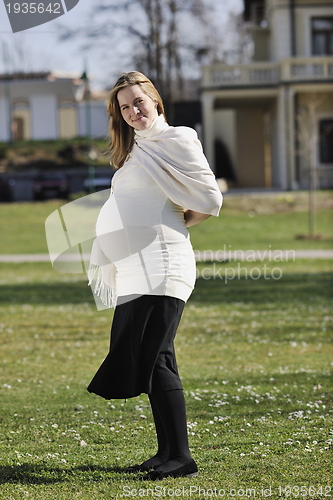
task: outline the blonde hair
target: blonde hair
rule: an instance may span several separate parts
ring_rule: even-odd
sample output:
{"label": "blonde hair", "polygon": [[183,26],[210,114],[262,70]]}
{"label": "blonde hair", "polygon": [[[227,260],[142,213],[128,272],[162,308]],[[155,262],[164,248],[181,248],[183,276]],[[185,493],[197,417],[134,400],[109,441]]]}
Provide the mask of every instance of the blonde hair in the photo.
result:
{"label": "blonde hair", "polygon": [[139,72],[135,71],[121,74],[114,86],[110,94],[107,107],[107,110],[110,116],[110,125],[109,129],[110,135],[110,143],[109,148],[111,159],[111,163],[118,169],[122,167],[133,147],[134,143],[134,137],[135,133],[134,128],[128,125],[125,121],[122,116],[117,97],[119,91],[127,87],[135,85],[139,85],[144,93],[157,103],[157,109],[158,115],[163,114],[166,119],[162,98],[153,84],[146,76]]}

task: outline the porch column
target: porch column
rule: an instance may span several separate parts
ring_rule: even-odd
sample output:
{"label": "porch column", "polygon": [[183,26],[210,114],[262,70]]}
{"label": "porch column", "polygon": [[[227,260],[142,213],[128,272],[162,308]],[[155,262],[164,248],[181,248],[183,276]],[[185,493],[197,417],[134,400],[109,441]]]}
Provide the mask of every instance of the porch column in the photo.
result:
{"label": "porch column", "polygon": [[287,97],[287,89],[285,86],[281,86],[279,90],[278,98],[277,103],[277,140],[278,162],[278,187],[282,189],[288,189],[288,177],[287,172],[289,152],[287,148],[288,148],[287,137],[288,130]]}
{"label": "porch column", "polygon": [[203,126],[204,152],[211,167],[214,172],[215,170],[215,156],[214,152],[215,130],[214,102],[215,98],[213,94],[203,93],[201,98],[203,114]]}

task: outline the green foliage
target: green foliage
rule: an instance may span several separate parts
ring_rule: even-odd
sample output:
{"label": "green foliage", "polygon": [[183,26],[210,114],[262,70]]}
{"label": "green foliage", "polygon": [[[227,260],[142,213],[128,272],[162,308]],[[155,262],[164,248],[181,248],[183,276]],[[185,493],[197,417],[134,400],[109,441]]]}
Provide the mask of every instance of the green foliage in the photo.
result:
{"label": "green foliage", "polygon": [[6,158],[7,157],[7,153],[8,149],[6,145],[0,143],[0,160],[2,160]]}
{"label": "green foliage", "polygon": [[[50,168],[54,169],[79,167],[87,166],[89,142],[84,136],[71,139],[49,140],[24,140],[14,141],[10,143],[6,142],[0,142],[0,154],[1,166],[9,173],[18,170],[33,169],[37,167],[44,169]],[[97,140],[93,139],[93,148],[96,155],[94,162],[95,165],[100,167],[105,166],[109,167],[107,155],[108,145],[108,140]]]}

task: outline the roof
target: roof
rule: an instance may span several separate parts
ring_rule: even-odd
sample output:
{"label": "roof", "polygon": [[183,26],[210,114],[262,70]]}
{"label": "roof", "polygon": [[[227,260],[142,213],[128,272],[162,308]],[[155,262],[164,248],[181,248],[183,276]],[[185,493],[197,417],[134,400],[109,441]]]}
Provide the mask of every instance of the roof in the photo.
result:
{"label": "roof", "polygon": [[9,80],[7,79],[14,80],[46,80],[50,81],[63,80],[75,80],[80,79],[82,73],[78,72],[50,71],[45,72],[17,72],[2,74],[0,74],[0,81]]}

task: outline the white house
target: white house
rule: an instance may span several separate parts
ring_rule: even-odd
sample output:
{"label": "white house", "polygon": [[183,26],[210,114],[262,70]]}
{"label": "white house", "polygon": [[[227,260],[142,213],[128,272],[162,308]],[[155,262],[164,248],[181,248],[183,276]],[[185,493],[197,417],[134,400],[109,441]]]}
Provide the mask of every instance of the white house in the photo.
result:
{"label": "white house", "polygon": [[203,67],[202,88],[202,98],[205,152],[211,164],[216,166],[217,175],[223,177],[225,168],[215,141],[221,143],[230,157],[234,174],[234,185],[241,187],[253,187],[289,189],[308,188],[311,168],[316,170],[318,187],[333,187],[333,0],[244,0],[244,22],[252,35],[254,47],[253,61],[249,64],[228,65],[216,64]]}
{"label": "white house", "polygon": [[73,74],[54,72],[42,72],[40,73],[27,73],[4,75],[0,75],[0,141],[7,141],[11,139],[32,139],[36,140],[64,138],[68,139],[78,136],[86,136],[89,129],[87,125],[90,116],[91,124],[90,128],[92,136],[96,138],[106,138],[108,124],[106,109],[105,95],[98,94],[95,99],[93,92],[89,110],[85,101],[78,102],[77,95],[79,88],[82,83],[78,74]]}

